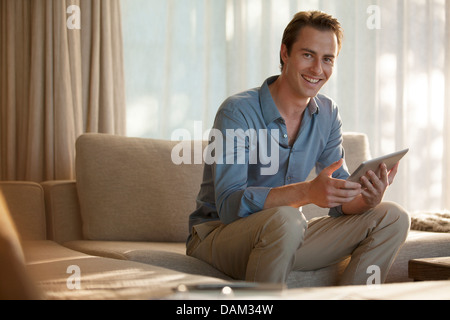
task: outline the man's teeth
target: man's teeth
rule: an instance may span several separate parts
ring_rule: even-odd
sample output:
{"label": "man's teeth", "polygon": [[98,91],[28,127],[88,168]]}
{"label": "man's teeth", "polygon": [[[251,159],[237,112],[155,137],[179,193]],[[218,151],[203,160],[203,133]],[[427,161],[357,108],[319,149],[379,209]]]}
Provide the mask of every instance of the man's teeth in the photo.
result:
{"label": "man's teeth", "polygon": [[314,79],[304,76],[303,77],[304,79],[311,83],[315,84],[319,82],[321,80],[319,79]]}

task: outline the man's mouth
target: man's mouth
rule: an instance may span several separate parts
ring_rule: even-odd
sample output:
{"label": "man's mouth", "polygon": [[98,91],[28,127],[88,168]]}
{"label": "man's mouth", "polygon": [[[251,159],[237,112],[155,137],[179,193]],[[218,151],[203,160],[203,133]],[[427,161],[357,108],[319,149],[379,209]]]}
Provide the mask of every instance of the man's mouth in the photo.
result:
{"label": "man's mouth", "polygon": [[303,79],[304,79],[308,82],[312,84],[316,84],[320,81],[322,80],[320,79],[316,79],[303,75],[302,74]]}

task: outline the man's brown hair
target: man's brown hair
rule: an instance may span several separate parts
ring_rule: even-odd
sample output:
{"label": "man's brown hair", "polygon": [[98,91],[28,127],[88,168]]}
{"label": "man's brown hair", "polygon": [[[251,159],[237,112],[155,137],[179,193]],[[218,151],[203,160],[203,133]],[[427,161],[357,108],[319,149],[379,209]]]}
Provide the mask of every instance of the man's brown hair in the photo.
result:
{"label": "man's brown hair", "polygon": [[[293,45],[297,41],[300,30],[304,27],[309,26],[321,31],[330,31],[334,32],[337,38],[338,46],[338,54],[340,51],[342,46],[343,34],[343,30],[338,20],[330,15],[320,11],[303,11],[297,13],[292,20],[285,29],[282,40],[282,44],[286,45],[288,54],[290,55]],[[280,53],[280,55],[281,70],[285,66]]]}

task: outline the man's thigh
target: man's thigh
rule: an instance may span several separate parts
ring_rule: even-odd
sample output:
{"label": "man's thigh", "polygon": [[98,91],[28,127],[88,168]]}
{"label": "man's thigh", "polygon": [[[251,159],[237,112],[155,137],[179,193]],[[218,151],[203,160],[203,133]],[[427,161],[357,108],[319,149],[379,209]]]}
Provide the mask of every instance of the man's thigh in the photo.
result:
{"label": "man's thigh", "polygon": [[[194,245],[188,244],[188,254],[209,263],[219,270],[236,279],[245,279],[250,268],[248,264],[253,264],[252,258],[261,246],[270,247],[269,249],[276,254],[285,251],[286,241],[279,241],[280,237],[299,233],[301,226],[294,226],[296,220],[306,223],[302,214],[294,209],[290,208],[275,208],[262,211],[228,225],[219,224],[205,239],[198,239],[198,235],[195,232],[191,241]],[[303,238],[303,233],[300,240],[293,237],[297,247],[293,249],[293,253],[297,249]],[[253,260],[260,260],[259,257]]]}
{"label": "man's thigh", "polygon": [[375,227],[376,220],[374,211],[370,211],[365,214],[349,216],[333,217],[327,216],[313,219],[308,222],[308,227],[302,247],[297,251],[294,266],[294,270],[315,270],[332,265],[346,259],[367,236],[371,229]]}

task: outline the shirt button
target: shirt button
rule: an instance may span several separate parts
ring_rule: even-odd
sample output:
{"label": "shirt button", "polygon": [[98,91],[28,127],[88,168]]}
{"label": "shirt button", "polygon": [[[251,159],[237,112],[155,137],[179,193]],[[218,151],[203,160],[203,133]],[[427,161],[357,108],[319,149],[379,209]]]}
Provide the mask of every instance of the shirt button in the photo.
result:
{"label": "shirt button", "polygon": [[284,134],[284,137],[285,139],[289,137],[288,136],[287,134]]}

